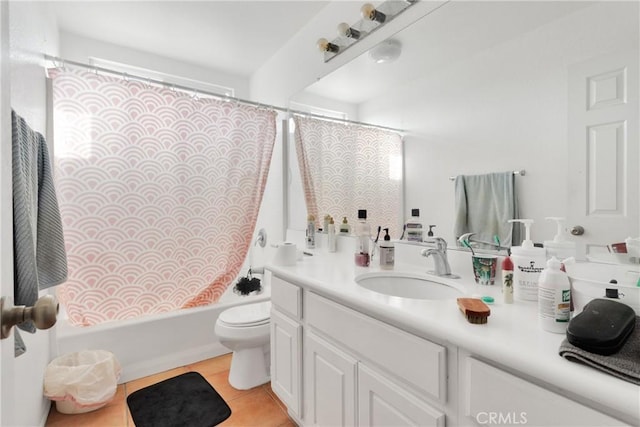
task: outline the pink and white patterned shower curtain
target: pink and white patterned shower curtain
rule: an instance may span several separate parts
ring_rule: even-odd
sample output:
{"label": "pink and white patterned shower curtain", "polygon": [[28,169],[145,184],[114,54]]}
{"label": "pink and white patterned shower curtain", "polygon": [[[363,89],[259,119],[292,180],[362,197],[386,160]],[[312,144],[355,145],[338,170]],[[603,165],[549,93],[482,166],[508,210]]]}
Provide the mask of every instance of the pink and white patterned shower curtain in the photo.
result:
{"label": "pink and white patterned shower curtain", "polygon": [[372,127],[298,116],[294,116],[296,151],[302,179],[308,213],[314,215],[318,226],[327,213],[335,218],[336,229],[345,215],[352,227],[357,220],[357,209],[366,209],[373,232],[378,226],[389,229],[393,239],[400,238],[401,211],[402,139],[401,134]]}
{"label": "pink and white patterned shower curtain", "polygon": [[58,290],[58,297],[64,305],[73,324],[84,326],[214,303],[237,276],[249,249],[268,173],[276,132],[274,111],[219,100],[201,99],[165,88],[79,70],[52,70],[54,105],[54,143],[55,177],[67,246],[69,278]]}

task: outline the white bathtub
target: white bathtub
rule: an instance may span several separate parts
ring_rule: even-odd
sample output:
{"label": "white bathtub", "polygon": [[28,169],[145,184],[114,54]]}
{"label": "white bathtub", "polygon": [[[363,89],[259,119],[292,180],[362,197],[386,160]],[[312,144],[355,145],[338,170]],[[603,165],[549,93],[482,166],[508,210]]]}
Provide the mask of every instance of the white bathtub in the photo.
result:
{"label": "white bathtub", "polygon": [[148,316],[130,320],[112,322],[89,327],[76,327],[68,323],[63,314],[55,327],[54,356],[87,349],[101,349],[113,352],[123,368],[120,383],[125,382],[170,369],[231,352],[220,344],[214,332],[215,323],[220,313],[229,307],[270,299],[270,289],[266,286],[260,295],[243,296],[234,295],[230,287],[217,304]]}

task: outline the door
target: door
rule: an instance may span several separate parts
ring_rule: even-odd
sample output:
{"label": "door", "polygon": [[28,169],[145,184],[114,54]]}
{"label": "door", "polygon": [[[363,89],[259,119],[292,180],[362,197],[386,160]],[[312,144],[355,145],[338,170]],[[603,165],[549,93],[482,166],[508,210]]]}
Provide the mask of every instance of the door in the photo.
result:
{"label": "door", "polygon": [[371,369],[360,363],[358,367],[358,425],[367,427],[382,426],[425,426],[443,427],[445,423],[445,414],[421,401],[409,392],[402,389]]}
{"label": "door", "polygon": [[638,166],[640,159],[638,91],[638,51],[634,50],[594,58],[569,67],[568,127],[569,149],[568,226],[581,225],[585,230],[583,235],[575,239],[579,246],[588,256],[607,251],[606,244],[624,241],[625,237],[638,237],[640,233],[639,202],[640,190]]}
{"label": "door", "polygon": [[[11,157],[11,116],[9,74],[9,14],[8,2],[0,1],[0,143],[0,296],[13,298],[12,210]],[[14,425],[12,412],[14,391],[14,339],[13,334],[8,339],[0,340],[0,425]]]}
{"label": "door", "polygon": [[355,388],[357,361],[311,332],[306,333],[304,345],[304,402],[305,420],[307,425],[324,426],[356,426],[356,395]]}
{"label": "door", "polygon": [[276,394],[296,416],[301,417],[301,383],[302,379],[301,372],[302,363],[301,358],[302,326],[277,310],[272,309],[271,314],[271,387]]}

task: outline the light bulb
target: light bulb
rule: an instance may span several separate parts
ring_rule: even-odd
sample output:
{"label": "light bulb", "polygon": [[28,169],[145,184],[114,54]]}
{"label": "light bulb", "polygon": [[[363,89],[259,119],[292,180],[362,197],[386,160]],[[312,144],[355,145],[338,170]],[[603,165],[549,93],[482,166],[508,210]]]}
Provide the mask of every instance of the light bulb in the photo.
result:
{"label": "light bulb", "polygon": [[320,38],[317,42],[317,46],[320,51],[325,52],[329,52],[336,53],[340,50],[338,46],[334,44],[329,42],[328,40],[324,38]]}
{"label": "light bulb", "polygon": [[369,3],[367,3],[362,6],[361,11],[362,17],[367,20],[374,21],[380,23],[384,23],[386,19],[386,15],[379,11],[377,11],[373,5]]}
{"label": "light bulb", "polygon": [[351,27],[346,23],[342,23],[338,25],[337,29],[338,35],[342,36],[343,37],[352,38],[356,40],[360,39],[361,32]]}

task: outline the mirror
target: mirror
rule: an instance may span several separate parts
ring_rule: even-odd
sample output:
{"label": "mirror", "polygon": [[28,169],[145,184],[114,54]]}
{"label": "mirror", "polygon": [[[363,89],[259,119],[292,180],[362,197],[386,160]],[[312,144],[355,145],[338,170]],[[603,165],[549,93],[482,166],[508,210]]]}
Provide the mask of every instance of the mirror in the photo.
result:
{"label": "mirror", "polygon": [[[573,176],[580,175],[573,164],[576,158],[570,136],[572,125],[568,117],[576,97],[570,93],[572,76],[583,64],[621,52],[638,53],[638,2],[503,2],[451,1],[393,36],[402,45],[402,53],[394,63],[376,64],[366,53],[313,84],[292,99],[292,108],[297,109],[302,105],[347,113],[349,119],[406,130],[404,141],[404,204],[399,207],[405,219],[412,208],[419,208],[424,224],[436,224],[435,233],[452,242],[454,217],[454,184],[449,178],[459,174],[478,174],[526,169],[526,176],[516,176],[521,217],[533,218],[532,239],[536,242],[553,239],[556,226],[545,217],[567,217],[567,226],[584,225],[589,239],[604,243],[639,235],[637,174],[623,178],[632,186],[620,194],[633,214],[612,236],[596,230],[608,213],[590,219],[576,212],[575,191]],[[636,129],[623,159],[612,160],[613,166],[623,171],[625,165],[637,165],[640,159],[637,134]],[[304,201],[291,194],[290,204],[304,207]],[[637,81],[637,66],[634,74],[626,77]],[[613,206],[612,217],[620,213]],[[292,179],[300,174],[293,168]]]}

